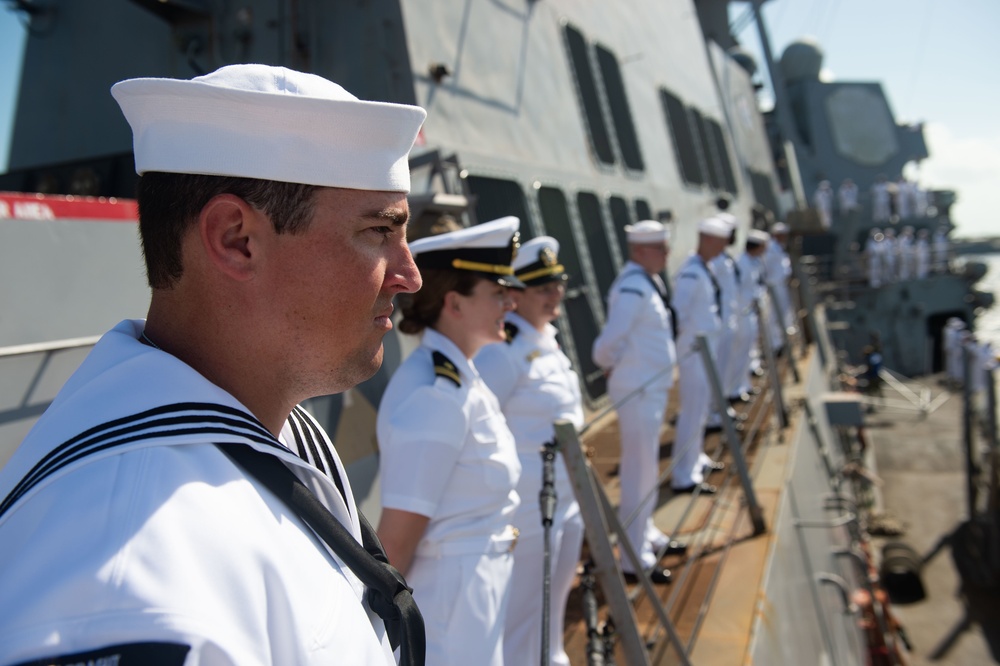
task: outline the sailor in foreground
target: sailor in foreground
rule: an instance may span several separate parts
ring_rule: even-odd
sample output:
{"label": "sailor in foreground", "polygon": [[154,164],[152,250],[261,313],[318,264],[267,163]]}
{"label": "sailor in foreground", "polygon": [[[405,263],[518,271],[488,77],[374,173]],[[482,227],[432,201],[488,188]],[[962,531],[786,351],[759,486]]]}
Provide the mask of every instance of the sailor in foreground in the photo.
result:
{"label": "sailor in foreground", "polygon": [[[652,516],[658,496],[660,433],[663,424],[676,356],[672,328],[672,315],[660,273],[665,269],[669,248],[669,230],[659,221],[646,220],[625,227],[630,257],[609,290],[607,322],[593,345],[593,361],[608,374],[608,393],[617,410],[621,442],[620,476],[621,496],[618,515],[653,582],[664,583],[670,582],[670,572],[659,565],[657,556],[665,552],[684,552],[683,544],[673,542],[653,524]],[[632,564],[625,557],[622,567],[627,579],[636,579]]]}
{"label": "sailor in foreground", "polygon": [[[324,430],[297,404],[310,397],[344,391],[377,372],[395,295],[419,289],[420,279],[405,242],[409,180],[406,157],[426,113],[417,107],[362,101],[326,79],[277,67],[233,65],[193,80],[131,79],[111,89],[133,130],[141,237],[152,298],[147,320],[124,321],[102,337],[0,474],[0,663],[233,664],[393,664],[391,637],[379,616],[393,600],[365,583],[375,559],[360,547],[367,524],[359,514],[343,467]],[[417,654],[402,646],[406,663],[423,663],[422,626]],[[290,500],[311,495],[312,514]],[[376,550],[371,532],[364,545]]]}
{"label": "sailor in foreground", "polygon": [[512,259],[517,249],[519,220],[514,216],[414,241],[410,247],[423,279],[423,288],[402,306],[401,332],[422,335],[420,346],[396,369],[383,395],[377,418],[383,512],[378,530],[391,563],[407,576],[426,622],[428,664],[501,666],[504,662],[502,641],[517,532],[512,523],[519,501],[516,489],[521,470],[514,438],[507,426],[496,397],[483,382],[472,360],[484,345],[505,340],[504,316],[513,308],[507,287],[520,284],[513,276]]}
{"label": "sailor in foreground", "polygon": [[724,327],[720,315],[722,293],[708,265],[725,247],[730,237],[730,224],[717,217],[710,217],[698,222],[698,248],[687,259],[677,274],[673,298],[673,306],[679,321],[679,333],[677,341],[680,405],[673,449],[672,489],[676,493],[692,493],[712,494],[716,492],[716,487],[704,482],[706,472],[721,468],[722,463],[714,461],[703,452],[705,426],[713,403],[708,376],[696,340],[698,336],[705,336],[713,357],[717,357],[717,345]]}
{"label": "sailor in foreground", "polygon": [[[515,275],[526,287],[511,290],[516,310],[506,315],[506,341],[485,346],[474,359],[478,370],[497,398],[516,442],[522,469],[517,491],[522,501],[511,523],[520,531],[516,550],[504,640],[505,664],[536,664],[541,653],[544,559],[544,533],[539,498],[543,483],[542,446],[555,440],[554,423],[558,420],[571,421],[578,430],[584,421],[579,379],[556,340],[557,330],[551,323],[558,318],[568,276],[558,259],[559,241],[542,235],[523,244],[513,264]],[[559,456],[554,461],[554,489],[557,502],[550,518],[550,580],[549,655],[551,664],[570,664],[563,646],[564,611],[576,574],[584,530],[581,513],[564,463]]]}

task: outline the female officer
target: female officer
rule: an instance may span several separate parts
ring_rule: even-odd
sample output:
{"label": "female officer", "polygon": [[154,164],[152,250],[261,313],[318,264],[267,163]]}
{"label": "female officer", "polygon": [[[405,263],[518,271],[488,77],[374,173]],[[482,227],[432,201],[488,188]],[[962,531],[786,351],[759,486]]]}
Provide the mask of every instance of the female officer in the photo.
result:
{"label": "female officer", "polygon": [[405,574],[426,622],[427,664],[501,666],[505,614],[517,532],[511,523],[519,500],[515,488],[521,471],[515,444],[497,402],[471,361],[483,345],[504,340],[504,314],[512,308],[507,286],[517,284],[510,264],[517,247],[518,218],[507,218],[414,241],[410,247],[424,285],[404,307],[400,330],[405,333],[422,333],[421,345],[397,368],[384,393],[377,418],[383,511],[378,533],[391,563]]}
{"label": "female officer", "polygon": [[[548,236],[533,239],[522,246],[514,263],[515,275],[526,287],[511,291],[517,312],[507,313],[507,341],[484,347],[475,360],[486,383],[496,395],[516,442],[523,473],[516,489],[522,501],[512,521],[520,533],[518,548],[514,555],[514,569],[504,637],[504,658],[508,665],[537,663],[541,652],[544,533],[538,499],[543,477],[542,446],[554,439],[554,421],[565,418],[579,428],[584,424],[579,379],[556,341],[557,330],[552,324],[559,314],[568,275],[558,261],[559,242]],[[583,535],[583,521],[563,462],[555,460],[557,503],[550,530],[550,593],[549,646],[550,664],[570,664],[563,647],[563,616],[578,562]]]}

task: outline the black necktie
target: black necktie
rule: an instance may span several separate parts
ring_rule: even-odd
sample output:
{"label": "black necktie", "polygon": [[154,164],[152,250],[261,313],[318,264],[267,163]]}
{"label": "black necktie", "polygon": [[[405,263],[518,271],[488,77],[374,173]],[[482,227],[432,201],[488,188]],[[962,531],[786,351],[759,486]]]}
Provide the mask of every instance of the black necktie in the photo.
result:
{"label": "black necktie", "polygon": [[703,259],[700,260],[706,273],[710,279],[714,289],[715,300],[718,310],[720,318],[722,314],[721,299],[721,289],[715,277]]}

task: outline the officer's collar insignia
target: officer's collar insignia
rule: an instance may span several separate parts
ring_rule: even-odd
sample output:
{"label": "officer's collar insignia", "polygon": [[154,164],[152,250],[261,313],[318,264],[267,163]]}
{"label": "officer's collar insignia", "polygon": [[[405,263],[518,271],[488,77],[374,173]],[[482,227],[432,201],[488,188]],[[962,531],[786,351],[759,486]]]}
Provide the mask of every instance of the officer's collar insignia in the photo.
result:
{"label": "officer's collar insignia", "polygon": [[444,377],[455,383],[456,386],[461,386],[461,379],[457,368],[453,362],[442,353],[438,351],[433,351],[432,358],[434,365],[434,369],[436,377]]}
{"label": "officer's collar insignia", "polygon": [[526,361],[530,362],[537,358],[541,355],[541,351],[538,349],[533,349],[526,357]]}
{"label": "officer's collar insignia", "polygon": [[518,326],[508,321],[504,323],[504,328],[506,341],[508,344],[512,343],[515,338],[518,334],[519,330]]}

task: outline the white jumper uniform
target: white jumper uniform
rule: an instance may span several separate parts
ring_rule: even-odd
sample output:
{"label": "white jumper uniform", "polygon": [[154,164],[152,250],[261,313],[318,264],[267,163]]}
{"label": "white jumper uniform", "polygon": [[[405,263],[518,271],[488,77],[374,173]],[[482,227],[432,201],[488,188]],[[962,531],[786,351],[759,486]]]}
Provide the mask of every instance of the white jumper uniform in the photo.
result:
{"label": "white jumper uniform", "polygon": [[[740,356],[735,346],[739,332],[741,312],[740,303],[740,293],[742,278],[739,267],[736,262],[727,252],[723,251],[708,263],[721,292],[721,319],[723,326],[717,347],[717,367],[724,396],[728,398],[739,395],[744,378],[741,373],[746,360]],[[717,411],[713,417],[718,421],[719,415]]]}
{"label": "white jumper uniform", "polygon": [[711,461],[703,452],[704,430],[713,401],[709,381],[701,354],[696,348],[696,338],[704,335],[714,356],[723,327],[719,314],[720,295],[707,266],[697,254],[691,254],[682,266],[675,280],[673,306],[677,316],[679,332],[677,342],[681,404],[679,410],[673,452],[672,487],[681,488],[704,482],[704,466]]}
{"label": "white jumper uniform", "polygon": [[[0,663],[12,663],[130,643],[139,664],[150,658],[140,650],[151,649],[162,663],[235,666],[273,664],[395,664],[381,620],[366,608],[364,586],[282,502],[233,463],[214,443],[248,443],[283,460],[360,543],[358,514],[343,467],[319,426],[297,409],[281,433],[281,443],[291,447],[305,434],[329,446],[326,463],[334,468],[346,491],[342,496],[331,477],[273,441],[260,424],[234,398],[175,357],[138,342],[144,321],[123,321],[100,340],[0,473],[1,499],[48,453],[87,430],[95,430],[76,442],[125,443],[66,463],[14,503],[0,521]],[[138,434],[151,434],[153,438],[127,442]]]}
{"label": "white jumper uniform", "polygon": [[759,304],[763,292],[760,259],[745,252],[738,259],[737,264],[740,270],[739,310],[737,334],[734,341],[734,356],[742,361],[738,373],[741,381],[736,392],[737,394],[750,392],[751,386],[749,378],[754,362],[754,349],[759,336],[759,324],[755,304]]}
{"label": "white jumper uniform", "polygon": [[[541,650],[544,532],[538,500],[543,478],[542,445],[555,439],[554,421],[567,419],[578,429],[583,426],[584,417],[578,376],[556,341],[557,328],[548,324],[542,333],[513,311],[507,315],[509,341],[485,346],[474,360],[485,382],[496,395],[516,443],[522,471],[517,490],[522,501],[512,520],[520,534],[514,557],[514,565],[504,638],[504,661],[508,665],[536,663]],[[562,458],[558,454],[554,462],[556,506],[550,531],[550,592],[549,653],[552,664],[566,665],[570,663],[563,646],[564,610],[574,582],[584,531],[580,510]]]}
{"label": "white jumper uniform", "polygon": [[[607,321],[600,335],[595,339],[592,356],[595,363],[609,372],[608,395],[616,405],[621,441],[620,481],[622,490],[619,513],[631,541],[647,569],[656,564],[655,549],[668,542],[666,536],[653,525],[652,514],[656,504],[659,463],[660,432],[663,424],[676,356],[670,313],[662,295],[666,290],[659,275],[648,275],[638,263],[628,261],[609,289]],[[622,561],[623,570],[631,571],[631,562]],[[626,397],[636,391],[640,391],[625,401]]]}
{"label": "white jumper uniform", "polygon": [[381,497],[383,507],[413,512],[430,518],[406,578],[424,618],[427,641],[427,663],[444,666],[474,665],[497,666],[503,665],[502,640],[516,535],[512,523],[519,501],[516,489],[521,468],[513,438],[495,398],[474,367],[451,340],[433,329],[425,329],[420,346],[395,371],[384,393],[377,416],[377,435],[380,449]]}
{"label": "white jumper uniform", "polygon": [[[771,239],[762,258],[764,269],[765,282],[773,288],[775,300],[772,304],[776,320],[775,325],[786,330],[793,329],[795,324],[795,313],[793,312],[788,282],[792,272],[790,259],[784,249],[775,241]],[[772,345],[775,350],[783,346],[783,337],[779,329],[772,337]]]}

